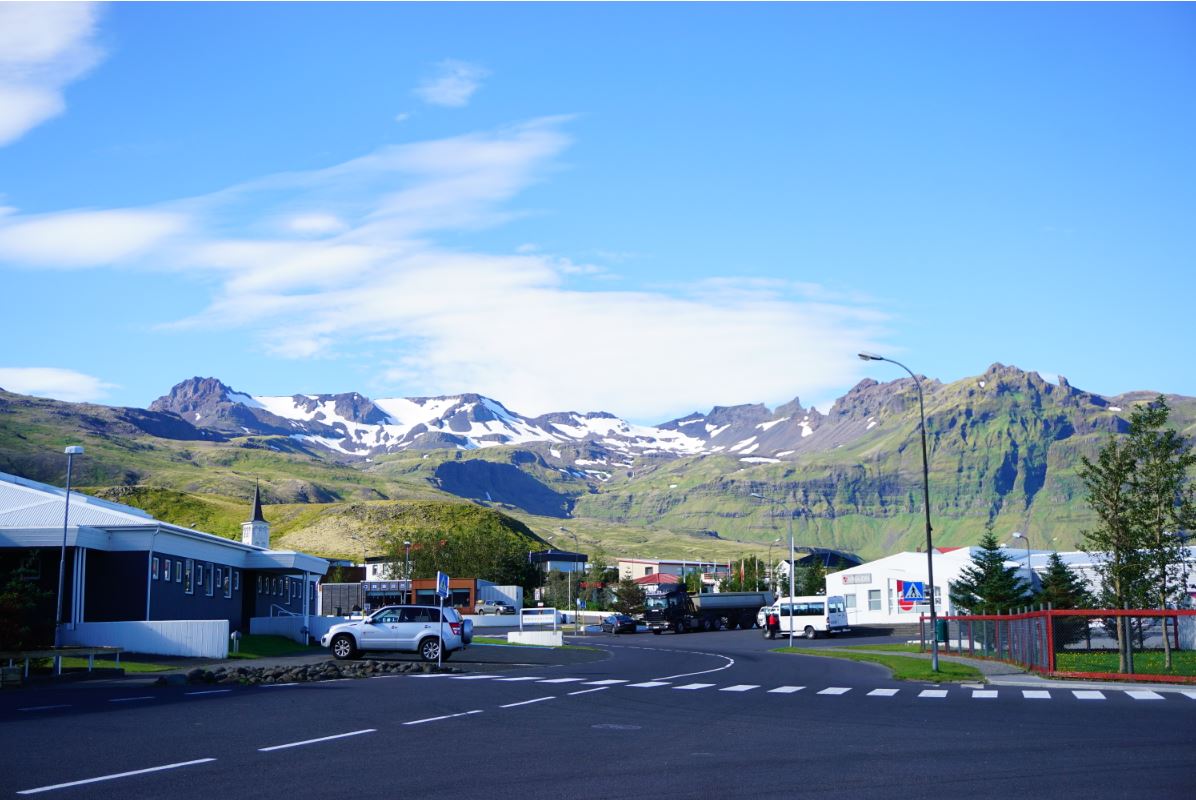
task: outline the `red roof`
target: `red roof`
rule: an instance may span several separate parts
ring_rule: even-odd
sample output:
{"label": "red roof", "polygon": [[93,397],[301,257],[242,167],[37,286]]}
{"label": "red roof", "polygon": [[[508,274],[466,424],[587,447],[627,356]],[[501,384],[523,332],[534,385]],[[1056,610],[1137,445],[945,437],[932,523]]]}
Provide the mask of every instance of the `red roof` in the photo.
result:
{"label": "red roof", "polygon": [[965,549],[966,548],[957,546],[955,547],[939,547],[933,548],[941,554],[947,553],[961,549]]}
{"label": "red roof", "polygon": [[670,574],[658,574],[648,575],[634,580],[633,582],[639,585],[649,585],[678,584],[682,583],[680,577]]}

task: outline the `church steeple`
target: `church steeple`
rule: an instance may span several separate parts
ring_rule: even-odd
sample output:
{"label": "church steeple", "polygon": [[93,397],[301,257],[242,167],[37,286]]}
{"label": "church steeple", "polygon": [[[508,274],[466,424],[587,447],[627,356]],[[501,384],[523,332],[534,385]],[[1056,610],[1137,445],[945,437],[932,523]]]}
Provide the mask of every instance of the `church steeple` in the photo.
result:
{"label": "church steeple", "polygon": [[255,491],[253,503],[252,519],[242,524],[242,543],[269,550],[269,524],[264,517],[261,504],[260,485],[255,483]]}
{"label": "church steeple", "polygon": [[263,515],[261,504],[260,489],[260,485],[255,482],[255,492],[253,506],[253,515],[250,521],[253,522],[266,522]]}

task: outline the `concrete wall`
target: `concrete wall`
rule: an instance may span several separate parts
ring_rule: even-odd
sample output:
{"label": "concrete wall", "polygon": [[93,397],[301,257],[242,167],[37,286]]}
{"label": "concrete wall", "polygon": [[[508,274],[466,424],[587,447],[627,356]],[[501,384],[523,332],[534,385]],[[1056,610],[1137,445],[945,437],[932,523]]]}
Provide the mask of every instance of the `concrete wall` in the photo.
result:
{"label": "concrete wall", "polygon": [[67,645],[119,647],[132,653],[227,659],[229,639],[229,625],[227,620],[172,620],[168,621],[137,621],[78,623],[73,630],[64,628],[63,633]]}
{"label": "concrete wall", "polygon": [[508,633],[508,642],[512,644],[545,645],[554,646],[563,646],[563,633],[558,629],[557,631],[516,631]]}

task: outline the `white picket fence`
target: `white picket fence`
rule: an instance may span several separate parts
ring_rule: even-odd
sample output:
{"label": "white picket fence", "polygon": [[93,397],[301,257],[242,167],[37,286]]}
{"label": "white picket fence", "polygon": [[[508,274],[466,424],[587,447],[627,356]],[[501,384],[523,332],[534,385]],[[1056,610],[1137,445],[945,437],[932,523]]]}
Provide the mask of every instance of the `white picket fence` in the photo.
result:
{"label": "white picket fence", "polygon": [[135,653],[224,659],[228,657],[229,635],[229,624],[227,620],[169,620],[157,621],[79,622],[73,629],[63,628],[64,643],[69,645],[119,647],[128,652]]}

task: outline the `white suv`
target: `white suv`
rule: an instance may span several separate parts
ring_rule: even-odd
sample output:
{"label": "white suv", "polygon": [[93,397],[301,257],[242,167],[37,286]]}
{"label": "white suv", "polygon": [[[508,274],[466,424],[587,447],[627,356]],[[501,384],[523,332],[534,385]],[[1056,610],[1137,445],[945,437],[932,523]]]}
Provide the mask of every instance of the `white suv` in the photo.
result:
{"label": "white suv", "polygon": [[433,606],[385,606],[364,619],[336,625],[320,638],[321,646],[327,646],[335,658],[340,660],[358,658],[362,652],[384,650],[418,653],[424,661],[436,662],[438,658],[448,659],[452,652],[466,647],[472,641],[472,621],[464,620],[456,609],[446,607],[441,618],[441,609]]}

